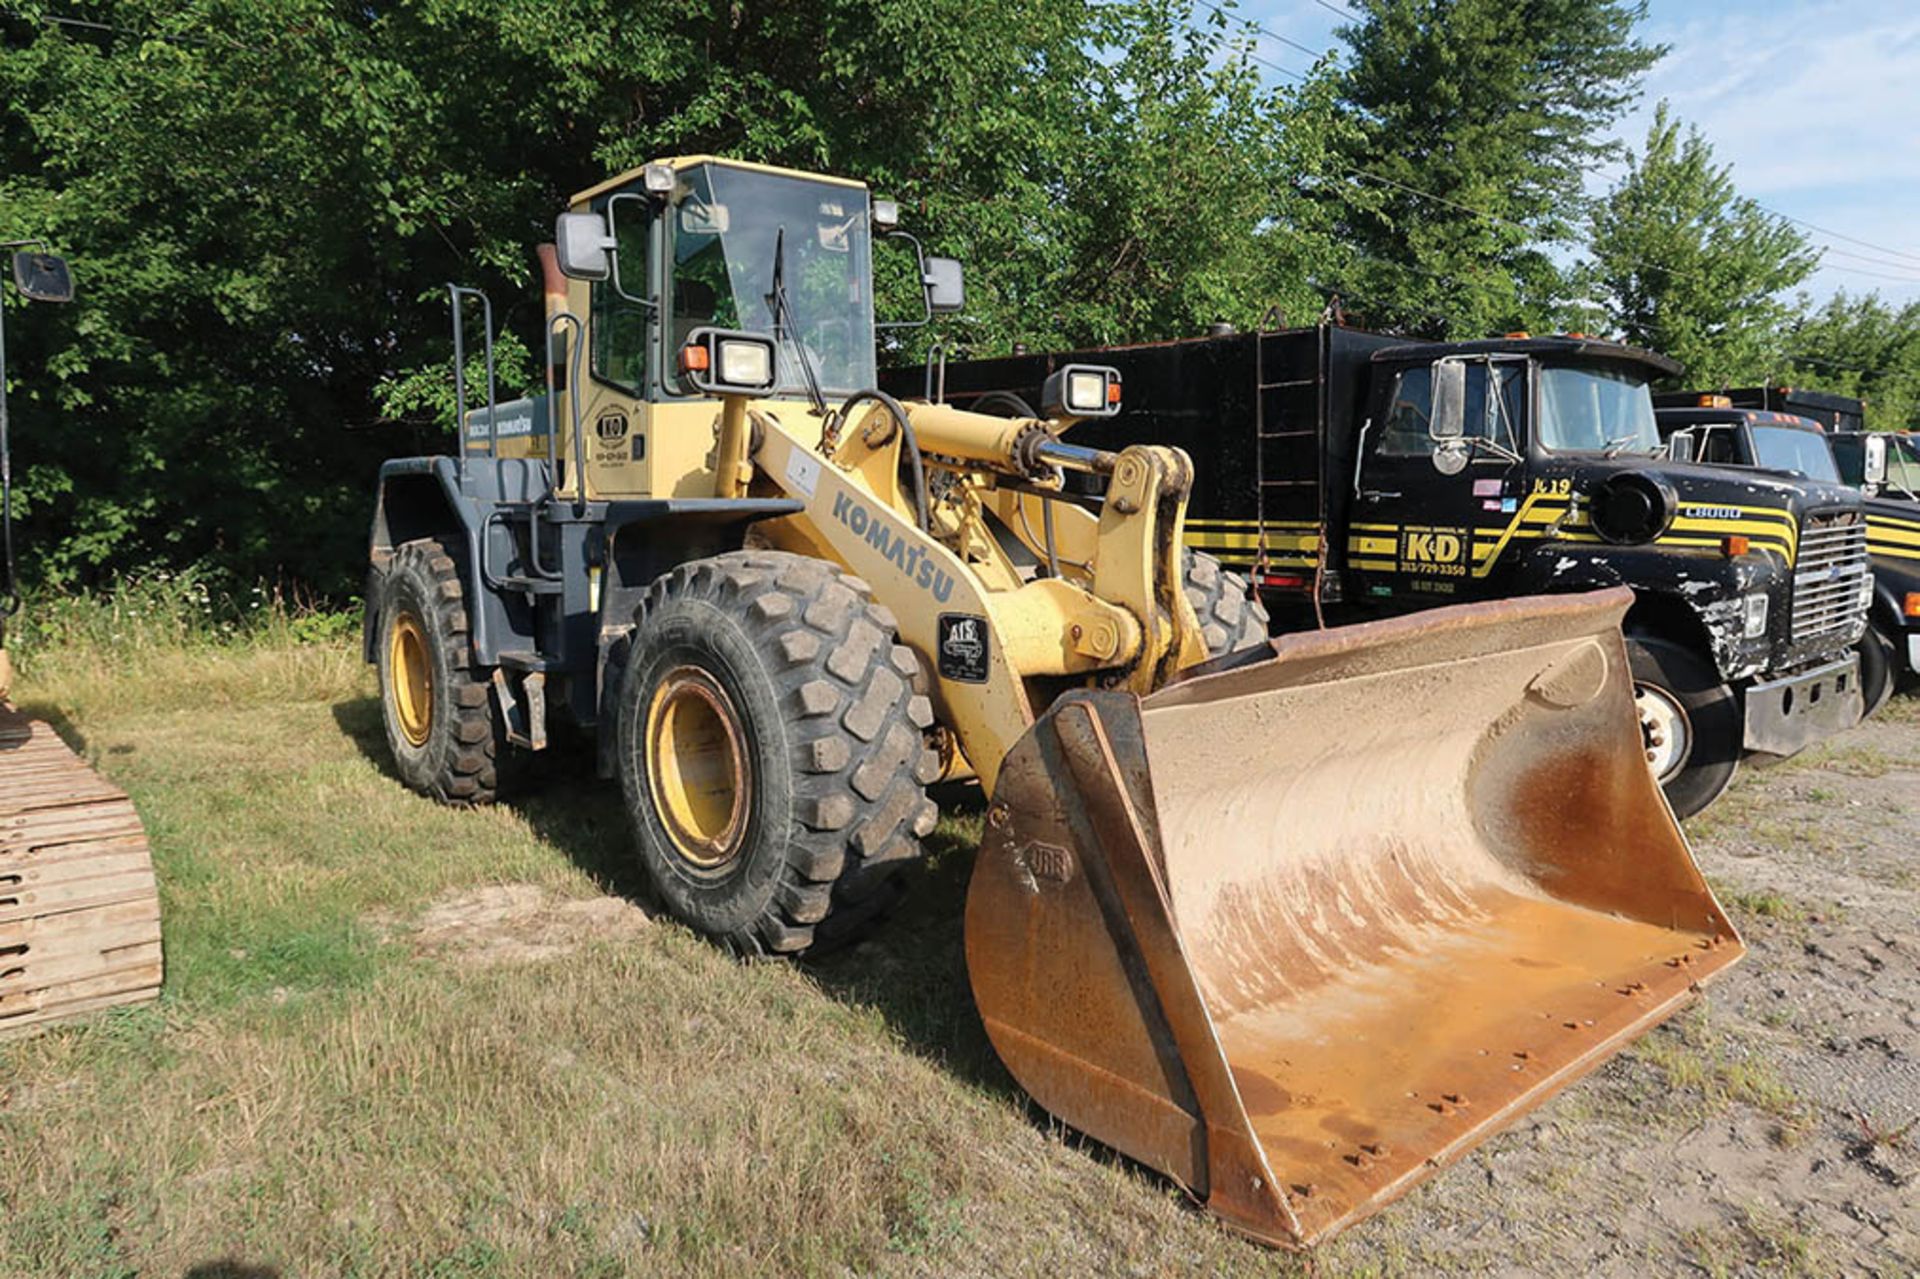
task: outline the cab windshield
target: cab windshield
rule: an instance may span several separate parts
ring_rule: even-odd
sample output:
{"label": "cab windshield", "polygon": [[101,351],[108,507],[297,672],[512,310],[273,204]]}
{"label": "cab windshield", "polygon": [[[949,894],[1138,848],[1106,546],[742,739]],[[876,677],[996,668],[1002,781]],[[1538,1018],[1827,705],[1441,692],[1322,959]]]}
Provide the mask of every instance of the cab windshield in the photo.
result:
{"label": "cab windshield", "polygon": [[1614,455],[1622,453],[1655,454],[1662,448],[1649,387],[1644,377],[1637,372],[1602,366],[1550,365],[1540,368],[1539,440],[1547,450],[1561,452],[1596,451]]}
{"label": "cab windshield", "polygon": [[1814,481],[1837,482],[1840,477],[1825,436],[1814,430],[1775,426],[1754,426],[1752,430],[1757,463],[1760,467],[1796,473]]}
{"label": "cab windshield", "polygon": [[776,364],[779,394],[805,395],[808,381],[800,361],[802,350],[822,391],[842,395],[877,385],[871,291],[871,239],[868,198],[864,189],[718,165],[701,165],[681,172],[682,184],[669,214],[669,340],[676,351],[694,328],[709,325],[775,335],[775,282],[783,287],[787,302]]}

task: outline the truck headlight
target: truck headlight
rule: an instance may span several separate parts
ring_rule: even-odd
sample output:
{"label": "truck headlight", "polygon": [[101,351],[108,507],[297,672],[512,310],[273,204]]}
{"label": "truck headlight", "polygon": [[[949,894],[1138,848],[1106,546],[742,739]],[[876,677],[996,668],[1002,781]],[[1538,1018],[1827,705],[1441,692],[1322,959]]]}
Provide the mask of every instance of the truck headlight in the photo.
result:
{"label": "truck headlight", "polygon": [[1768,596],[1764,592],[1746,596],[1744,603],[1743,620],[1743,636],[1748,639],[1758,638],[1766,634],[1767,629],[1769,602]]}

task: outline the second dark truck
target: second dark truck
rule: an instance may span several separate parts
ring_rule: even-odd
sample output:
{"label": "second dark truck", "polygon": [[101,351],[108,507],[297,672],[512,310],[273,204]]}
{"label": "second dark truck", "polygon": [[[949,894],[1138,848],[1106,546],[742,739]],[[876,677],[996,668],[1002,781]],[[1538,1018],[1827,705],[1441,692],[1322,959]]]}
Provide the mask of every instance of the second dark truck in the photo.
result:
{"label": "second dark truck", "polygon": [[1715,392],[1676,392],[1655,397],[1662,437],[1686,436],[1685,452],[1702,463],[1759,468],[1852,487],[1863,494],[1874,588],[1867,627],[1859,644],[1861,682],[1867,713],[1873,713],[1902,683],[1911,685],[1920,675],[1920,447],[1910,435],[1864,430],[1862,401],[1837,394],[1782,387]]}
{"label": "second dark truck", "polygon": [[1076,428],[1088,444],[1168,443],[1183,447],[1197,463],[1186,543],[1250,574],[1280,631],[1306,629],[1459,602],[1630,585],[1637,595],[1626,625],[1649,763],[1678,815],[1698,813],[1725,789],[1745,753],[1786,756],[1859,721],[1863,708],[1856,655],[1871,583],[1860,494],[1843,485],[1664,461],[1649,386],[1679,368],[1656,353],[1576,335],[1427,344],[1333,324],[1065,354],[1025,355],[896,371],[887,387],[900,395],[939,394],[961,406],[1036,401],[1049,374],[1081,362],[1118,368],[1125,391],[1120,414]]}

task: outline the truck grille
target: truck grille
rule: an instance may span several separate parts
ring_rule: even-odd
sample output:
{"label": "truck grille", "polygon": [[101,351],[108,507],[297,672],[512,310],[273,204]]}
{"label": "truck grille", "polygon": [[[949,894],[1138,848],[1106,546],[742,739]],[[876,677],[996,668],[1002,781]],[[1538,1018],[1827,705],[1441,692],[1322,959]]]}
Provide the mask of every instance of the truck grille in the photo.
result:
{"label": "truck grille", "polygon": [[1871,575],[1864,517],[1858,512],[1811,513],[1803,523],[1799,538],[1792,602],[1792,639],[1797,642],[1828,634],[1850,634],[1857,629],[1868,607],[1864,584]]}

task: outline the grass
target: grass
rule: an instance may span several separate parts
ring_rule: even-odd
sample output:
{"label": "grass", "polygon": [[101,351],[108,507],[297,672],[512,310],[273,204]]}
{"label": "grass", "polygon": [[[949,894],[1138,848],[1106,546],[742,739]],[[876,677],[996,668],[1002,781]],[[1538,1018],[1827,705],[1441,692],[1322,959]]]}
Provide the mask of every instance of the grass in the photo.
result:
{"label": "grass", "polygon": [[1800,1227],[1781,1214],[1754,1204],[1742,1208],[1734,1221],[1718,1227],[1699,1227],[1687,1232],[1681,1242],[1693,1265],[1714,1279],[1746,1274],[1779,1274],[1795,1276],[1817,1276],[1835,1273],[1837,1268],[1822,1247],[1820,1237]]}
{"label": "grass", "polygon": [[[415,944],[411,922],[433,905],[489,885],[530,885],[555,904],[633,890],[620,805],[583,756],[561,758],[537,794],[491,811],[451,812],[409,794],[387,772],[372,687],[343,621],[307,621],[272,603],[252,625],[176,627],[128,591],[114,620],[73,615],[22,639],[19,697],[133,794],[150,831],[162,892],[169,977],[161,1001],[0,1045],[0,1276],[1041,1273],[1062,1270],[1297,1274],[1296,1260],[1246,1244],[1194,1210],[1164,1180],[1061,1130],[1031,1109],[996,1061],[967,995],[958,916],[979,818],[963,813],[944,821],[915,899],[877,941],[815,965],[736,964],[672,924],[644,923],[614,940],[585,934],[538,960],[477,963]],[[1325,1256],[1334,1273],[1365,1254],[1356,1244]]]}
{"label": "grass", "polygon": [[[981,818],[961,808],[943,819],[910,903],[873,941],[811,965],[733,963],[670,922],[643,920],[613,936],[582,927],[532,956],[479,958],[425,941],[424,920],[491,887],[512,886],[552,923],[573,905],[638,894],[618,800],[581,754],[562,754],[525,798],[486,812],[451,812],[410,794],[390,775],[353,618],[302,610],[269,594],[224,602],[189,579],[125,583],[100,604],[51,601],[15,639],[23,676],[17,695],[133,794],[151,834],[162,891],[169,978],[161,1001],[0,1045],[0,1275],[279,1279],[284,1276],[1155,1274],[1296,1275],[1307,1263],[1245,1243],[1193,1208],[1171,1184],[1068,1130],[1030,1105],[999,1064],[972,1007],[959,918]],[[1552,1104],[1574,1137],[1532,1174],[1547,1196],[1524,1209],[1466,1165],[1316,1253],[1311,1269],[1329,1275],[1417,1275],[1510,1260],[1500,1229],[1473,1244],[1478,1222],[1525,1210],[1542,1249],[1593,1208],[1595,1156],[1575,1136],[1605,1085],[1584,1084]],[[1790,1126],[1803,1110],[1788,1088],[1697,1011],[1635,1050],[1673,1089],[1656,1110],[1755,1107]],[[1793,1232],[1770,1218],[1700,1242],[1735,1270],[1794,1257]],[[1752,914],[1791,921],[1793,903],[1762,892],[1729,903]]]}
{"label": "grass", "polygon": [[1665,1110],[1694,1123],[1737,1105],[1750,1107],[1778,1121],[1781,1144],[1792,1145],[1806,1130],[1809,1109],[1803,1099],[1749,1046],[1716,1026],[1707,1007],[1698,1005],[1653,1031],[1630,1050],[1635,1057],[1657,1068],[1678,1096],[1668,1098]]}

